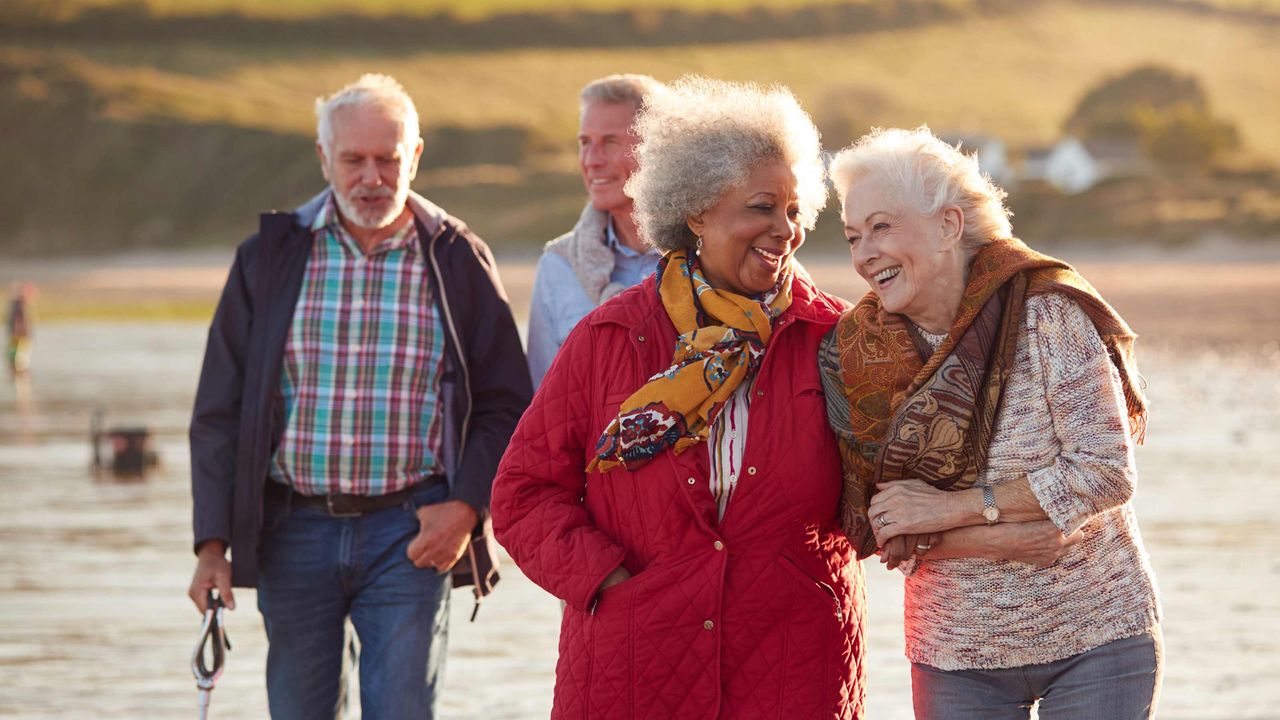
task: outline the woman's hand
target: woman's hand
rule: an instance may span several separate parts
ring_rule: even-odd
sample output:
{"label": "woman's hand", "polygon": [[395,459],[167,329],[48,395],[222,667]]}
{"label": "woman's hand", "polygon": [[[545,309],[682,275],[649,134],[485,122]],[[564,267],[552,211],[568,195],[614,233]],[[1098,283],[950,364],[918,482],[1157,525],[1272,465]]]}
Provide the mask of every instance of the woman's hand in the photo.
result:
{"label": "woman's hand", "polygon": [[962,494],[940,490],[920,480],[906,479],[877,485],[879,491],[873,496],[868,511],[868,517],[879,546],[883,548],[890,539],[903,535],[939,532],[951,529],[961,524],[957,517]]}
{"label": "woman's hand", "polygon": [[619,566],[612,571],[601,583],[597,589],[597,594],[612,586],[620,583],[631,578],[631,574],[627,571],[625,567]]}
{"label": "woman's hand", "polygon": [[990,529],[999,531],[994,543],[994,554],[1000,559],[1030,564],[1038,568],[1050,567],[1071,548],[1083,539],[1083,531],[1077,530],[1069,536],[1064,536],[1055,524],[1047,520],[1041,521],[1010,523],[1002,523]]}
{"label": "woman's hand", "polygon": [[879,551],[880,560],[888,570],[896,569],[899,565],[904,563],[912,557],[923,557],[931,548],[940,535],[933,533],[921,534],[899,535],[889,540]]}

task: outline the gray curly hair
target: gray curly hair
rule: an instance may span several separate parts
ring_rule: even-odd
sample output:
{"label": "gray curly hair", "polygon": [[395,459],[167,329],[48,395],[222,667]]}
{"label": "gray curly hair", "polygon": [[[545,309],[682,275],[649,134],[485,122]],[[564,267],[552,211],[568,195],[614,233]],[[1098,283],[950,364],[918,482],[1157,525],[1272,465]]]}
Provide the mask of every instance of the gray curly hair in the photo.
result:
{"label": "gray curly hair", "polygon": [[800,223],[811,230],[827,199],[819,132],[790,91],[782,86],[764,88],[751,84],[734,83],[687,75],[671,85],[669,91],[652,95],[636,121],[636,131],[641,140],[635,151],[640,166],[626,183],[626,192],[634,201],[634,215],[642,237],[662,252],[693,248],[696,238],[687,223],[688,219],[711,208],[729,188],[744,183],[752,169],[766,161],[779,160],[788,164],[796,176]]}
{"label": "gray curly hair", "polygon": [[852,184],[860,178],[871,176],[889,185],[891,192],[925,215],[932,215],[945,207],[954,205],[961,209],[965,220],[961,243],[970,258],[979,248],[995,239],[1012,237],[1009,211],[1003,202],[1008,194],[980,170],[976,157],[968,156],[934,135],[926,125],[911,130],[876,128],[836,155],[831,164],[831,177],[842,204]]}

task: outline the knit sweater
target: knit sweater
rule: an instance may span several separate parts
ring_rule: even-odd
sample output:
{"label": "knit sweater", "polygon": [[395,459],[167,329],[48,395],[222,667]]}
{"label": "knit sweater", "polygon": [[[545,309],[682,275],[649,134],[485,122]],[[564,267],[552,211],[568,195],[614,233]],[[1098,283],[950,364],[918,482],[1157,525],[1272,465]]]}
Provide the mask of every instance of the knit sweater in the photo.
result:
{"label": "knit sweater", "polygon": [[1159,623],[1160,611],[1154,579],[1141,539],[1131,500],[1135,489],[1136,471],[1120,379],[1094,326],[1080,307],[1064,295],[1054,293],[1029,297],[1022,331],[979,483],[996,485],[1026,476],[1047,517],[1066,534],[1082,528],[1084,537],[1051,567],[1038,569],[1029,564],[972,558],[921,561],[905,583],[906,654],[911,661],[946,670],[1006,668],[1065,659],[1112,641],[1141,633]]}

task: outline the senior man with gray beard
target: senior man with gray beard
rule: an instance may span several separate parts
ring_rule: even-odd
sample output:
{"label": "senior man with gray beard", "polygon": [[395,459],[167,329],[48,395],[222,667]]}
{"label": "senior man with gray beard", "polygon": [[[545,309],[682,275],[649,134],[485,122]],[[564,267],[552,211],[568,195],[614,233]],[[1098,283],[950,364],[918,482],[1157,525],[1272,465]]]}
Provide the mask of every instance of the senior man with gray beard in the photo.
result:
{"label": "senior man with gray beard", "polygon": [[416,108],[404,89],[390,76],[367,75],[317,103],[317,153],[329,188],[293,212],[262,215],[259,233],[240,245],[210,330],[191,428],[196,569],[188,593],[202,612],[212,587],[234,608],[232,587],[255,586],[269,641],[266,681],[272,718],[332,718],[343,705],[344,626],[348,617],[360,639],[361,704],[364,718],[432,718],[443,671],[451,586],[475,583],[477,601],[496,581],[487,542],[490,487],[499,459],[532,392],[513,317],[488,247],[460,221],[409,189],[423,151]]}

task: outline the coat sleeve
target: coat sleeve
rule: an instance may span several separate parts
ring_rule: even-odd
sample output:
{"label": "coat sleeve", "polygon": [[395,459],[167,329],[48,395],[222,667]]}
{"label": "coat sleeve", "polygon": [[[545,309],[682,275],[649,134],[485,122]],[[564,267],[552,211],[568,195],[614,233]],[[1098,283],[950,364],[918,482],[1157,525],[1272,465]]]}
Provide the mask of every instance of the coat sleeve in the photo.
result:
{"label": "coat sleeve", "polygon": [[576,282],[572,275],[572,270],[553,253],[544,251],[537,265],[530,304],[527,339],[529,368],[535,390],[540,386],[567,333],[568,328],[562,328],[564,321],[559,315],[563,310],[563,298],[556,298],[556,291],[565,287],[563,276],[567,272],[569,281]]}
{"label": "coat sleeve", "polygon": [[454,254],[461,259],[451,269],[466,281],[470,327],[462,334],[467,338],[464,350],[471,401],[471,414],[466,428],[467,440],[458,461],[450,499],[464,501],[475,510],[482,522],[488,515],[492,484],[498,463],[522,414],[530,402],[532,389],[526,360],[508,301],[497,272],[496,263],[487,246],[474,237],[467,237],[472,250]]}
{"label": "coat sleeve", "polygon": [[253,311],[249,279],[251,271],[247,248],[252,244],[252,240],[239,246],[210,327],[189,433],[192,481],[194,542],[197,550],[203,541],[217,539],[230,545],[233,501],[245,366]]}
{"label": "coat sleeve", "polygon": [[572,332],[551,367],[531,405],[520,422],[498,470],[493,493],[493,517],[496,536],[524,573],[533,581],[577,610],[588,609],[600,583],[624,559],[624,549],[595,526],[583,503],[588,475],[585,471],[587,447],[594,448],[596,438],[590,437],[592,412],[589,368],[596,362],[591,324],[581,322]]}
{"label": "coat sleeve", "polygon": [[1134,455],[1126,418],[1127,412],[1119,375],[1109,358],[1106,347],[1085,312],[1065,295],[1053,293],[1029,299],[1026,328],[1034,367],[1040,372],[1054,431],[1062,450],[1050,465],[1027,473],[1032,491],[1051,521],[1065,534],[1070,534],[1096,515],[1129,502],[1135,492],[1136,478]]}

